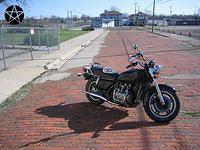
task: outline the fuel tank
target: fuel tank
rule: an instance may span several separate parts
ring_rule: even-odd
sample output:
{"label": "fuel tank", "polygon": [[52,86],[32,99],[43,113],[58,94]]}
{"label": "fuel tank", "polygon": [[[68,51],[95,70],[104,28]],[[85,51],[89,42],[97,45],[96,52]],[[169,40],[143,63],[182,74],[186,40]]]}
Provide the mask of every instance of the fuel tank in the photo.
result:
{"label": "fuel tank", "polygon": [[126,82],[130,83],[137,82],[145,82],[148,78],[148,74],[146,70],[142,69],[135,69],[133,70],[129,70],[121,73],[116,80],[122,82]]}

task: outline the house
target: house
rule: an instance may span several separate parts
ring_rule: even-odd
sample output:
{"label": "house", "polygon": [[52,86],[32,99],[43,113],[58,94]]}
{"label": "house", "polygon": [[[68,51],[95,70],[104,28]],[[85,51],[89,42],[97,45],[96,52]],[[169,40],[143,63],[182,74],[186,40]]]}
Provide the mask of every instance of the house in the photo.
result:
{"label": "house", "polygon": [[102,26],[106,26],[113,27],[123,26],[123,20],[122,22],[123,16],[123,14],[117,11],[108,11],[106,9],[104,13],[100,14],[100,17],[102,21]]}
{"label": "house", "polygon": [[102,27],[102,21],[100,17],[96,17],[92,19],[92,21],[91,26],[97,28]]}
{"label": "house", "polygon": [[142,12],[138,12],[137,14],[133,14],[129,16],[129,25],[131,26],[140,25],[138,26],[143,26],[147,24],[148,19],[148,15],[147,15]]}

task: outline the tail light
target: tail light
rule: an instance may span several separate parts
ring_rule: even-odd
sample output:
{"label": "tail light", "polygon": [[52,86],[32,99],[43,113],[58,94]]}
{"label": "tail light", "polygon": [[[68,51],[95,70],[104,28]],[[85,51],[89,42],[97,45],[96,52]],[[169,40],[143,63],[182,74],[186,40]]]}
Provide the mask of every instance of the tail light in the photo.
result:
{"label": "tail light", "polygon": [[83,72],[86,72],[86,68],[84,66],[82,69]]}

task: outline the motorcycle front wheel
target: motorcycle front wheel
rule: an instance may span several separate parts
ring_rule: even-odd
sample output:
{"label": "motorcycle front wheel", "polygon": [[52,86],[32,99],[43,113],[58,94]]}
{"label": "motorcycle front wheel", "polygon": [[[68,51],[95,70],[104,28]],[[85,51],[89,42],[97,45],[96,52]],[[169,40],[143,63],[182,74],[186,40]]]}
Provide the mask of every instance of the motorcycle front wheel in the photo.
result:
{"label": "motorcycle front wheel", "polygon": [[144,107],[145,111],[150,118],[155,121],[159,123],[167,123],[175,119],[179,112],[180,108],[180,102],[175,92],[166,86],[162,87],[160,87],[161,92],[163,96],[164,102],[165,100],[165,105],[163,105],[161,104],[159,99],[157,95],[157,91],[155,89],[150,92],[149,93],[144,102]]}

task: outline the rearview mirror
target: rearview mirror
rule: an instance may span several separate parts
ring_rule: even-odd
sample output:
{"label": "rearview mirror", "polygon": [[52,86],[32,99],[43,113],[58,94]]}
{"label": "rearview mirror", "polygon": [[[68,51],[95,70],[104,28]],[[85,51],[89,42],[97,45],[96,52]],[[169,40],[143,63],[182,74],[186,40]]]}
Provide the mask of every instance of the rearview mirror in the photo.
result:
{"label": "rearview mirror", "polygon": [[144,55],[144,52],[143,51],[139,51],[140,54],[143,55]]}
{"label": "rearview mirror", "polygon": [[136,44],[134,44],[133,47],[136,51],[138,49],[138,45]]}

